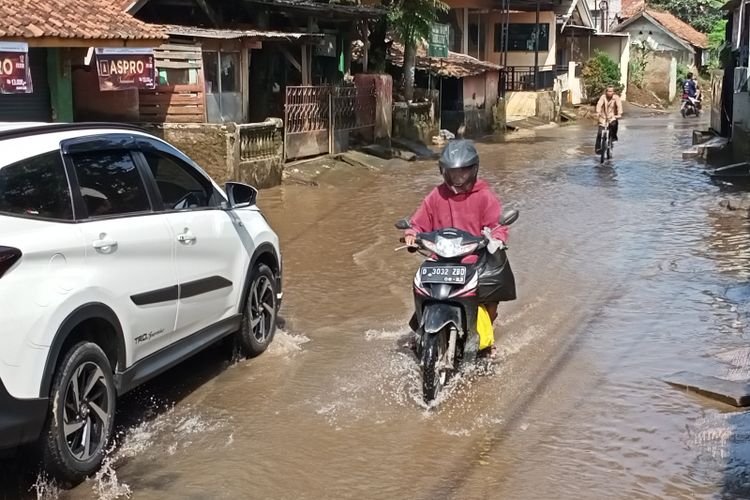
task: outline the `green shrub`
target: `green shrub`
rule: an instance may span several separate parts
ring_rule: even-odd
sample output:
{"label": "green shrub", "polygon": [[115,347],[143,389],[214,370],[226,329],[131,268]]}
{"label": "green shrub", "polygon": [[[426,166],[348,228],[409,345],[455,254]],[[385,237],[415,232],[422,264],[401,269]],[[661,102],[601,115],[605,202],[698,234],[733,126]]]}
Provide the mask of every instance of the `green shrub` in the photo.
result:
{"label": "green shrub", "polygon": [[620,83],[621,77],[621,71],[619,65],[607,54],[598,50],[594,56],[586,62],[582,71],[582,77],[587,97],[592,102],[596,102],[606,89],[610,85],[614,86],[616,91],[621,92],[624,86]]}
{"label": "green shrub", "polygon": [[631,43],[630,59],[628,71],[628,77],[629,83],[634,85],[639,88],[644,88],[645,80],[649,60],[655,51],[652,45],[644,40],[636,40]]}
{"label": "green shrub", "polygon": [[678,90],[682,90],[684,83],[687,79],[687,73],[692,71],[689,66],[678,62],[677,67],[677,86]]}
{"label": "green shrub", "polygon": [[638,87],[639,88],[643,88],[646,73],[645,66],[635,59],[631,59],[629,63],[629,83]]}

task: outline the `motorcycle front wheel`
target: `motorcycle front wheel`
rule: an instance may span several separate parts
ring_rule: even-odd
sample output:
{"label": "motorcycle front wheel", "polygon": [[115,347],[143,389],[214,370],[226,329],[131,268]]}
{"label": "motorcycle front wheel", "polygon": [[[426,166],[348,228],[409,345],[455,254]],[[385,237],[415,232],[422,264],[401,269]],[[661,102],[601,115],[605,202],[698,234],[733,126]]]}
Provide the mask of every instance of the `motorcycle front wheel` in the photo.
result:
{"label": "motorcycle front wheel", "polygon": [[427,334],[424,345],[422,360],[423,390],[423,398],[427,404],[436,399],[448,380],[448,370],[444,362],[446,355],[447,345],[449,333],[448,327],[446,327],[436,334]]}

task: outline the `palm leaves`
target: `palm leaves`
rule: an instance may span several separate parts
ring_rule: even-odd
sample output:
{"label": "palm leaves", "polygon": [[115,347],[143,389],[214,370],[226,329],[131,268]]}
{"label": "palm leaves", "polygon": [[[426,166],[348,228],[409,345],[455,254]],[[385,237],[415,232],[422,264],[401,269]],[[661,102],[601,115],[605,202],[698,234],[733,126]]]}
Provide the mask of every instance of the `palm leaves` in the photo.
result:
{"label": "palm leaves", "polygon": [[395,0],[390,6],[388,17],[391,28],[404,45],[405,52],[404,67],[404,93],[407,100],[411,100],[413,96],[414,82],[414,74],[417,48],[418,44],[429,37],[432,23],[438,21],[438,12],[447,12],[450,7],[441,0]]}
{"label": "palm leaves", "polygon": [[404,44],[412,43],[417,44],[421,41],[428,38],[430,32],[431,24],[438,20],[438,12],[446,12],[450,9],[447,4],[440,0],[398,0],[393,3],[389,12],[389,19],[392,29],[399,37]]}

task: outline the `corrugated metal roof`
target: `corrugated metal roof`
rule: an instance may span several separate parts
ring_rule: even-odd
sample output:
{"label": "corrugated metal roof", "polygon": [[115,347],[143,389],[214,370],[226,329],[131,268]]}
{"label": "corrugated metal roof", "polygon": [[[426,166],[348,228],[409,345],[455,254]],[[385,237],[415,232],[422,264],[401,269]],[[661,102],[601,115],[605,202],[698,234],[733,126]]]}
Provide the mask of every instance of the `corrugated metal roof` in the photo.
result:
{"label": "corrugated metal roof", "polygon": [[322,38],[323,34],[307,33],[294,33],[274,31],[268,31],[253,29],[212,29],[188,26],[174,25],[166,25],[166,32],[170,35],[174,35],[213,39],[240,39],[245,38],[264,41],[281,40],[297,41],[304,40],[310,40]]}
{"label": "corrugated metal roof", "polygon": [[[503,67],[492,63],[483,61],[467,55],[452,52],[445,58],[438,58],[428,57],[426,49],[423,45],[417,50],[416,66],[418,70],[425,71],[444,77],[461,78],[483,74],[490,71],[500,71]],[[403,67],[404,61],[404,46],[395,42],[391,45],[388,55],[388,61],[396,66]],[[354,42],[353,52],[355,59],[361,59],[363,47],[361,42]]]}
{"label": "corrugated metal roof", "polygon": [[301,11],[336,14],[347,17],[358,18],[379,18],[385,16],[388,11],[384,8],[379,6],[349,5],[338,3],[319,2],[311,0],[248,0],[249,3],[259,4],[278,7],[282,9],[293,9]]}

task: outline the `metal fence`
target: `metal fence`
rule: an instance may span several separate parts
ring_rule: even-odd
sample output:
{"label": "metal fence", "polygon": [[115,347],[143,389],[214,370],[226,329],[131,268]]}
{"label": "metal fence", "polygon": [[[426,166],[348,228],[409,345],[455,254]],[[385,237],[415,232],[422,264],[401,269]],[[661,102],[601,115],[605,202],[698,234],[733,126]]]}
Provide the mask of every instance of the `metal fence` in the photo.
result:
{"label": "metal fence", "polygon": [[501,89],[505,92],[512,91],[526,91],[549,90],[554,89],[554,82],[556,75],[556,68],[553,66],[539,66],[536,70],[534,66],[509,66],[501,69],[500,82]]}
{"label": "metal fence", "polygon": [[374,84],[364,86],[305,86],[287,87],[286,92],[284,140],[286,160],[335,152],[348,146],[349,138],[352,134],[374,129],[375,121],[375,91]]}
{"label": "metal fence", "polygon": [[333,87],[331,94],[331,106],[333,113],[333,117],[332,124],[334,131],[353,131],[365,128],[374,127],[375,121],[375,90],[374,83],[365,87]]}

